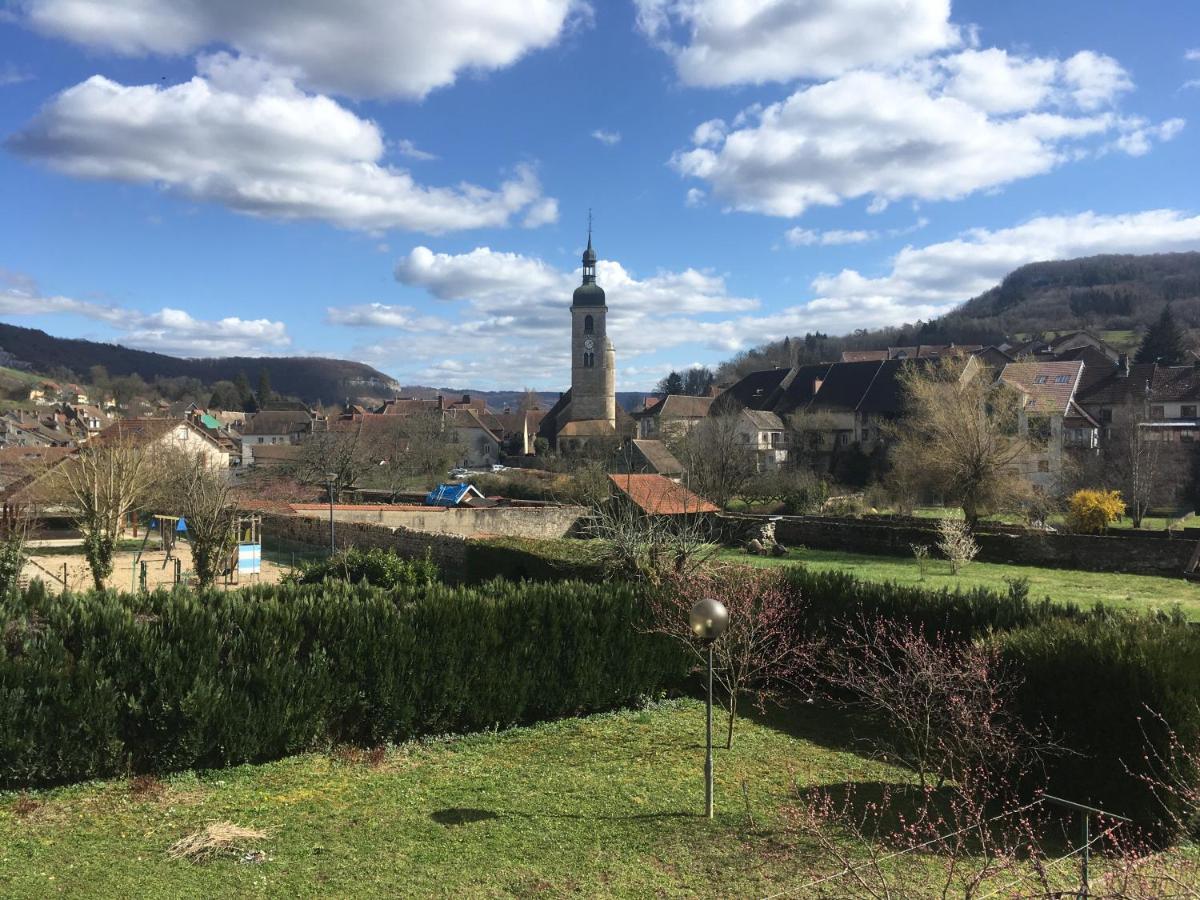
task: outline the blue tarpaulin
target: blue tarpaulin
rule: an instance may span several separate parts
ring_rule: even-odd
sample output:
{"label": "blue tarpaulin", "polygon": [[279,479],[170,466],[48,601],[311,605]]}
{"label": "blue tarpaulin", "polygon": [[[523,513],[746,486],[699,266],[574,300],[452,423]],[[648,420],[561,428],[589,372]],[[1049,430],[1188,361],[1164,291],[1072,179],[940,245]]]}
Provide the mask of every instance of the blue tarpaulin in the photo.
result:
{"label": "blue tarpaulin", "polygon": [[426,496],[424,505],[435,506],[456,506],[472,491],[472,486],[467,483],[444,483],[439,485]]}

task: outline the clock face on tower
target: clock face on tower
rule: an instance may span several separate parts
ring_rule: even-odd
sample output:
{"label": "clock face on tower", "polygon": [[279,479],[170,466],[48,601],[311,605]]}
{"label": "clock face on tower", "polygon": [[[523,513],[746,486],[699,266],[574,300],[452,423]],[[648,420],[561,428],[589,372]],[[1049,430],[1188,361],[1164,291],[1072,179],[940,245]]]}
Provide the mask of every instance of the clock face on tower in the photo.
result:
{"label": "clock face on tower", "polygon": [[594,341],[590,338],[586,338],[583,343],[584,349],[588,350],[592,350],[594,346]]}

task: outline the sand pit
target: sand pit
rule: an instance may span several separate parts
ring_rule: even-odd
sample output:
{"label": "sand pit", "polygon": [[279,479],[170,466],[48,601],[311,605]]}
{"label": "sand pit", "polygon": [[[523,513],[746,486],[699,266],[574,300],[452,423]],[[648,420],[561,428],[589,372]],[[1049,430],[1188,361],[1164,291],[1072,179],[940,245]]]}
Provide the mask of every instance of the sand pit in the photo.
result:
{"label": "sand pit", "polygon": [[[146,587],[151,590],[160,587],[170,587],[175,583],[176,571],[175,559],[179,560],[181,574],[185,582],[191,583],[193,572],[190,546],[183,540],[175,545],[170,557],[161,549],[147,549],[139,555],[137,551],[123,550],[116,554],[113,574],[108,581],[108,586],[123,591],[139,588],[139,562],[146,562]],[[91,573],[81,550],[70,552],[60,548],[53,553],[39,553],[38,548],[31,548],[30,562],[22,574],[31,580],[40,578],[55,591],[62,591],[64,572],[69,590],[86,590],[93,586]],[[238,581],[227,586],[231,589],[256,583],[277,583],[292,567],[265,559],[261,563],[261,575],[242,575]],[[226,587],[223,578],[218,578],[217,587]]]}

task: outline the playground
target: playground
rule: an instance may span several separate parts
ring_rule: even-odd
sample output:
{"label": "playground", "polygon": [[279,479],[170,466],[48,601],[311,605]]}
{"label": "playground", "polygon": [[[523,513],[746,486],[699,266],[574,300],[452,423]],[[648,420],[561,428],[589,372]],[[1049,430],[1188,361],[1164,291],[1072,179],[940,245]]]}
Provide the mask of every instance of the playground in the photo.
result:
{"label": "playground", "polygon": [[[175,516],[153,515],[129,532],[114,557],[114,570],[107,584],[119,590],[153,590],[191,582],[193,573],[192,548],[188,540],[186,522]],[[217,588],[232,589],[258,583],[276,583],[293,567],[288,561],[263,559],[260,521],[257,516],[242,516],[237,523],[237,542],[216,584]],[[23,575],[27,580],[41,579],[54,590],[86,590],[93,586],[92,576],[81,546],[54,541],[52,546],[43,547],[33,546]]]}

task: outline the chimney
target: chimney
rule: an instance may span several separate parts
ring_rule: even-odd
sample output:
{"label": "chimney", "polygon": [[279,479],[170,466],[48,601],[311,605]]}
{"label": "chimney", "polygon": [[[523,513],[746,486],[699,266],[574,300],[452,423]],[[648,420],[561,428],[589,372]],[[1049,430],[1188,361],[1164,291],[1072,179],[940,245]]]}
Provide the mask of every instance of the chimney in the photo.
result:
{"label": "chimney", "polygon": [[819,378],[813,378],[813,385],[812,392],[815,396],[819,391],[823,384],[823,379]]}
{"label": "chimney", "polygon": [[444,400],[443,395],[439,393],[437,396],[437,409],[440,411],[444,409]]}
{"label": "chimney", "polygon": [[1118,368],[1117,377],[1126,378],[1130,375],[1130,364],[1128,354],[1124,353],[1120,353],[1118,359]]}
{"label": "chimney", "polygon": [[471,401],[471,397],[470,394],[462,394],[462,403],[465,405],[469,405]]}

